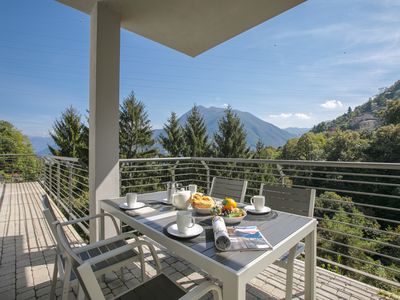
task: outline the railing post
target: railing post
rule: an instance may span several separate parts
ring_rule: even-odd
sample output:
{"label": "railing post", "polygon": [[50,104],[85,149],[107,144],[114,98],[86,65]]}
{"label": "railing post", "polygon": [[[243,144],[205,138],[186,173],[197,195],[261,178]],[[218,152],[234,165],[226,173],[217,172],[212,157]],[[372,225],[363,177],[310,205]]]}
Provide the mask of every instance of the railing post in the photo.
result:
{"label": "railing post", "polygon": [[[72,192],[73,186],[73,174],[72,170],[73,170],[71,163],[68,163],[68,172],[69,170],[68,179],[68,194],[70,203],[72,204],[73,200],[73,196]],[[70,211],[69,207],[71,206],[66,206],[68,207],[67,212],[70,219]]]}
{"label": "railing post", "polygon": [[60,198],[60,188],[61,190],[60,181],[60,162],[57,162],[57,199],[59,202]]}
{"label": "railing post", "polygon": [[285,177],[286,175],[284,174],[282,166],[279,164],[275,165],[277,166],[277,169],[280,175],[280,177],[281,185],[284,186],[285,184]]}
{"label": "railing post", "polygon": [[176,182],[176,175],[175,171],[180,162],[181,161],[177,160],[171,170],[171,180],[172,182]]}
{"label": "railing post", "polygon": [[53,187],[52,189],[53,183],[53,162],[51,162],[53,161],[49,162],[49,194],[52,195],[53,191]]}
{"label": "railing post", "polygon": [[211,193],[210,192],[210,190],[211,186],[210,188],[211,181],[210,174],[210,170],[207,164],[203,159],[201,162],[203,166],[204,166],[206,170],[207,182],[207,194]]}

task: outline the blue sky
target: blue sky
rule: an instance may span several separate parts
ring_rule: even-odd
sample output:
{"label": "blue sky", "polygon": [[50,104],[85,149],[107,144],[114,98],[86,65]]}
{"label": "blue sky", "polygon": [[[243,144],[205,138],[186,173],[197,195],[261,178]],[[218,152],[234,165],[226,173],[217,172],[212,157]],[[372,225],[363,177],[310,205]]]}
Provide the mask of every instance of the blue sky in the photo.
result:
{"label": "blue sky", "polygon": [[[321,121],[331,119],[345,112],[349,106],[353,107],[362,103],[377,93],[380,88],[389,86],[400,77],[400,0],[310,0],[305,3],[195,58],[189,57],[139,36],[125,31],[121,35],[121,99],[133,90],[138,98],[145,103],[154,128],[160,128],[173,110],[181,115],[195,104],[222,107],[228,103],[238,110],[249,111],[262,119],[281,127],[309,127]],[[27,135],[46,136],[54,121],[67,106],[72,105],[84,115],[88,107],[89,57],[89,17],[55,1],[43,0],[4,1],[0,13],[0,118],[12,122]]]}

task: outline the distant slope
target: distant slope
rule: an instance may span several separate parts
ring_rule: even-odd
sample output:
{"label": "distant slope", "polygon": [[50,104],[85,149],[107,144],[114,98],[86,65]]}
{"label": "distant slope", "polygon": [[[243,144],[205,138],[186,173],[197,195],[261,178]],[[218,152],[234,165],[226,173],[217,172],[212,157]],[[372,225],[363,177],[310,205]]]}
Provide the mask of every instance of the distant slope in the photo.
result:
{"label": "distant slope", "polygon": [[337,129],[346,130],[355,130],[359,131],[366,130],[373,130],[381,125],[382,121],[380,114],[380,111],[386,108],[387,101],[390,100],[400,99],[400,80],[389,87],[385,89],[380,93],[363,104],[337,118],[333,120],[320,123],[313,127],[312,131],[317,132],[332,131]]}
{"label": "distant slope", "polygon": [[[270,123],[266,122],[247,112],[243,112],[238,110],[233,110],[240,118],[247,133],[247,142],[250,147],[254,148],[258,140],[260,140],[267,146],[279,147],[285,144],[287,140],[296,136],[296,134],[292,134]],[[224,108],[211,107],[207,108],[203,106],[199,106],[199,112],[203,115],[210,138],[218,129],[218,120],[224,116]],[[179,124],[184,125],[190,112],[188,111],[179,118]],[[164,133],[162,129],[157,129],[153,131],[153,137],[158,137],[160,133]]]}
{"label": "distant slope", "polygon": [[33,147],[34,151],[36,154],[42,156],[51,154],[48,148],[48,145],[54,146],[54,143],[51,137],[43,137],[33,136],[29,136],[29,140],[30,140]]}
{"label": "distant slope", "polygon": [[284,130],[297,137],[299,137],[305,133],[306,133],[312,129],[310,128],[303,128],[291,127],[287,127],[289,128],[284,128]]}

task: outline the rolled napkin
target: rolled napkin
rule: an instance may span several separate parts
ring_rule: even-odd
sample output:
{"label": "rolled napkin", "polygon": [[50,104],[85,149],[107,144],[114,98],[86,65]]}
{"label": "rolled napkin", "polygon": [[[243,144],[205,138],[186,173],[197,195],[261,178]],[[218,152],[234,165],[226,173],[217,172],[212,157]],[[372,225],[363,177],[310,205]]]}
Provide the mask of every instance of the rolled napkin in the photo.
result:
{"label": "rolled napkin", "polygon": [[231,247],[231,243],[226,227],[225,223],[223,218],[219,216],[215,216],[212,222],[216,248],[221,251],[225,251],[227,250]]}

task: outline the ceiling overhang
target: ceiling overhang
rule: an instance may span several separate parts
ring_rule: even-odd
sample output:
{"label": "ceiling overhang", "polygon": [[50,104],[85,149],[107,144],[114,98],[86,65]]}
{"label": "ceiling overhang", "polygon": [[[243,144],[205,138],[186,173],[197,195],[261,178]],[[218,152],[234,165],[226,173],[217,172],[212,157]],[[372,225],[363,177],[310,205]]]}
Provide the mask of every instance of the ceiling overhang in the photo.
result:
{"label": "ceiling overhang", "polygon": [[125,29],[186,54],[193,57],[218,45],[237,35],[278,15],[305,1],[306,0],[57,0],[60,2],[86,13],[90,14],[96,2],[105,2],[110,8],[121,15],[121,26]]}

